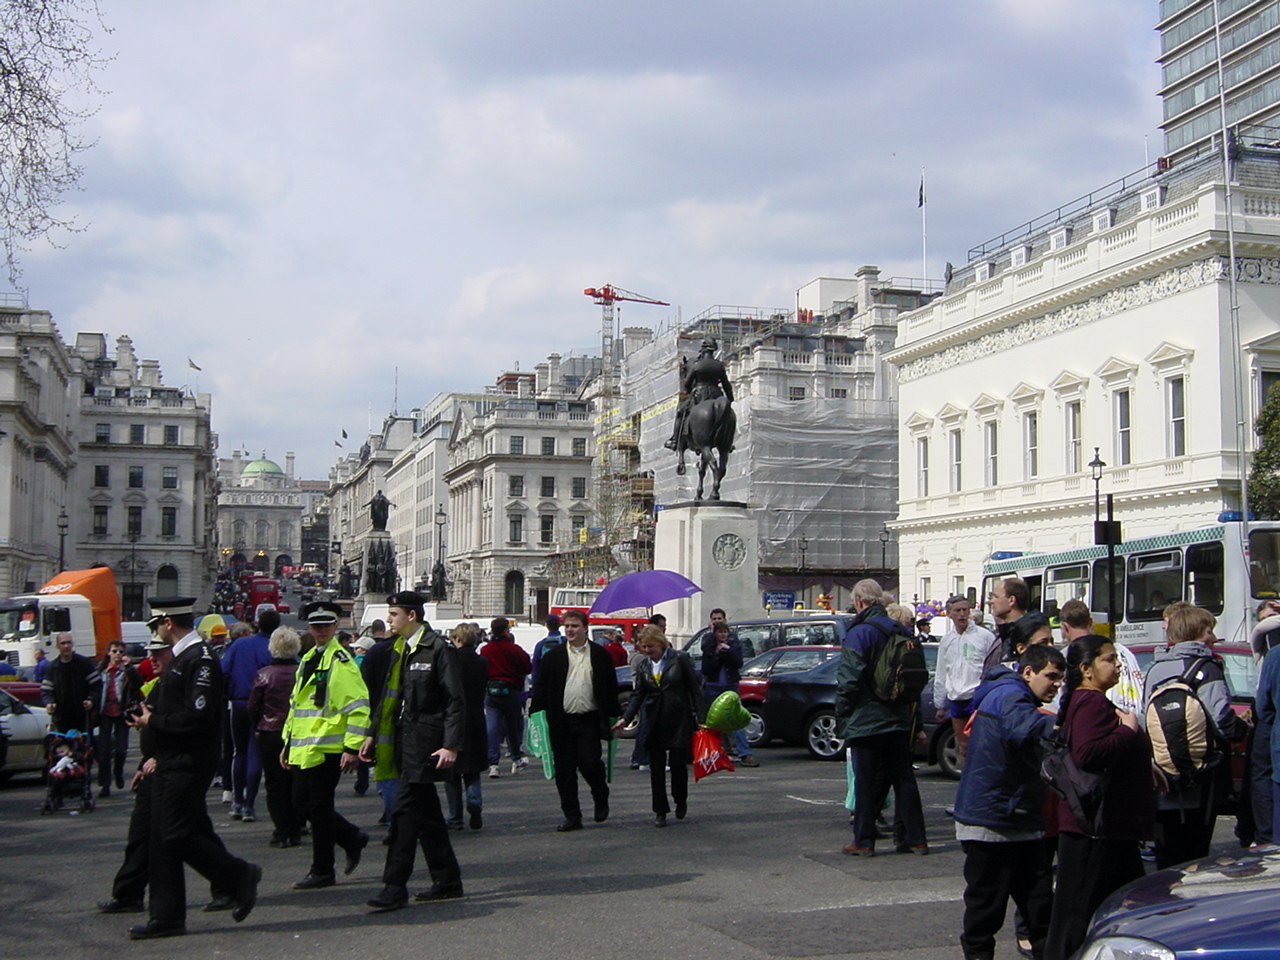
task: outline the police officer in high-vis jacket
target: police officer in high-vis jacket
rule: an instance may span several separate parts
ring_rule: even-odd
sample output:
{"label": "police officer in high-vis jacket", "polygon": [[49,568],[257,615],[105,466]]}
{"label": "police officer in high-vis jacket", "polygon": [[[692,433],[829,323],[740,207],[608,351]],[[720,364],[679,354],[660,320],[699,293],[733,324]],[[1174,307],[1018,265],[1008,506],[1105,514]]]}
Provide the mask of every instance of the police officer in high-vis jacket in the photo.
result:
{"label": "police officer in high-vis jacket", "polygon": [[335,602],[319,601],[305,605],[301,612],[316,645],[303,656],[297,671],[290,710],[282,732],[285,745],[279,763],[294,771],[293,805],[311,823],[313,856],[309,874],[293,885],[297,889],[314,889],[335,884],[335,843],[346,851],[345,874],[350,874],[357,866],[370,837],[335,811],[335,791],[342,772],[355,770],[358,751],[368,733],[370,712],[367,690],[358,666],[336,638],[337,622],[343,611]]}

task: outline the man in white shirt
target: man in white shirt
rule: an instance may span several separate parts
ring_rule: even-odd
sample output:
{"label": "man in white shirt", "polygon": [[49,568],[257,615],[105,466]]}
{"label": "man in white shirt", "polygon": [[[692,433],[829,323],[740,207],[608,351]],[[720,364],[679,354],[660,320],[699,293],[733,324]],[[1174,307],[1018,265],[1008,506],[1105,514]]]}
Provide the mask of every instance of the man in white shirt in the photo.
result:
{"label": "man in white shirt", "polygon": [[558,832],[581,830],[583,825],[577,779],[579,771],[590,787],[594,804],[594,821],[603,823],[609,815],[609,790],[605,765],[602,758],[601,741],[610,739],[613,720],[619,713],[616,672],[611,655],[599,645],[588,641],[586,614],[571,609],[564,613],[562,627],[566,642],[547,651],[542,658],[532,690],[530,705],[531,715],[541,710],[546,713],[557,787],[565,819],[557,828]]}
{"label": "man in white shirt", "polygon": [[962,764],[968,744],[963,730],[968,720],[970,702],[988,666],[998,661],[999,643],[993,633],[973,622],[971,603],[965,596],[953,596],[947,601],[946,612],[950,624],[940,643],[934,680],[933,697],[939,723],[950,718],[955,734],[959,759]]}

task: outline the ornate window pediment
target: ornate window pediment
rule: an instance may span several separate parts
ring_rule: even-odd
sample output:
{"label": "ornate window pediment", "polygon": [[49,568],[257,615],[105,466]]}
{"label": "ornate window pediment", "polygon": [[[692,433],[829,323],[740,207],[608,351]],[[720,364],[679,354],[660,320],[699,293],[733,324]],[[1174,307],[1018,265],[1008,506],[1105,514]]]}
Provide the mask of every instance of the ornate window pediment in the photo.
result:
{"label": "ornate window pediment", "polygon": [[980,420],[987,420],[997,418],[1004,404],[1003,400],[984,392],[977,397],[970,405]]}
{"label": "ornate window pediment", "polygon": [[1095,372],[1099,379],[1106,385],[1111,388],[1134,379],[1137,371],[1137,364],[1119,359],[1113,356],[1103,363]]}
{"label": "ornate window pediment", "polygon": [[913,437],[921,437],[927,434],[931,429],[935,420],[919,412],[915,412],[906,420],[904,425]]}
{"label": "ornate window pediment", "polygon": [[1082,395],[1088,384],[1089,378],[1070,370],[1063,370],[1048,386],[1061,399],[1075,399]]}
{"label": "ornate window pediment", "polygon": [[1162,343],[1143,360],[1153,367],[1157,374],[1164,375],[1186,369],[1194,358],[1194,350],[1167,341]]}
{"label": "ornate window pediment", "polygon": [[938,413],[938,419],[946,426],[954,426],[959,424],[967,415],[967,411],[948,402]]}
{"label": "ornate window pediment", "polygon": [[1010,400],[1021,410],[1033,409],[1041,404],[1044,394],[1044,389],[1034,387],[1022,381],[1010,392]]}

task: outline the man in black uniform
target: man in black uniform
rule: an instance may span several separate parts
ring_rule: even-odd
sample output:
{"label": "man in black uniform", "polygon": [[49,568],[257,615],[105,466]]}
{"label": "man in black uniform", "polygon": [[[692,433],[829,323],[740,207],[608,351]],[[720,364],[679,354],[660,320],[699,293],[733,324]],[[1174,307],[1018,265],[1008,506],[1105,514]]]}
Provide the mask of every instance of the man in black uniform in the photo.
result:
{"label": "man in black uniform", "polygon": [[132,940],[184,935],[186,903],[184,864],[189,864],[218,890],[234,891],[231,903],[233,920],[242,921],[255,906],[262,868],[232,856],[217,838],[207,812],[206,795],[218,766],[222,714],[226,707],[223,675],[212,649],[193,631],[193,598],[156,598],[148,600],[154,615],[152,619],[158,638],[173,647],[173,658],[150,698],[151,706],[144,702],[133,725],[150,732],[157,762],[151,785],[152,825],[149,858],[150,921],[129,929]]}
{"label": "man in black uniform", "polygon": [[388,852],[383,878],[384,889],[367,904],[378,912],[400,909],[408,903],[407,883],[412,873],[416,846],[421,845],[432,881],[431,887],[418,893],[415,899],[428,902],[462,897],[464,886],[434,782],[447,780],[465,741],[466,704],[461,673],[454,646],[424,622],[424,597],[415,591],[403,591],[388,597],[388,626],[397,636],[387,668],[387,678],[377,685],[385,693],[373,704],[372,735],[361,748],[361,760],[375,762],[375,741],[385,710],[394,710],[395,759],[399,782],[391,813]]}

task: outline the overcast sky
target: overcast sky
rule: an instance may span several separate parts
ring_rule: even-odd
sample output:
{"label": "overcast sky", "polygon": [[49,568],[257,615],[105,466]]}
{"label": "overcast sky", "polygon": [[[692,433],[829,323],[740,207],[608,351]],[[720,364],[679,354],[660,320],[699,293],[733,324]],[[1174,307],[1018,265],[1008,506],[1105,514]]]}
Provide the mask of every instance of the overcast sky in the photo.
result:
{"label": "overcast sky", "polygon": [[897,277],[921,275],[920,168],[928,179],[929,276],[940,277],[945,260],[964,263],[968,248],[1144,165],[1144,134],[1153,160],[1160,152],[1155,0],[787,0],[603,2],[599,0],[218,0],[100,0],[113,61],[99,78],[105,92],[89,132],[98,142],[84,157],[83,189],[67,205],[85,229],[26,255],[24,280],[31,306],[50,310],[67,340],[80,330],[131,335],[141,357],[160,359],[167,383],[210,392],[222,456],[241,445],[279,460],[293,449],[303,476],[326,477],[343,428],[350,448],[393,407],[393,368],[398,367],[401,412],[446,389],[477,389],[517,363],[528,370],[548,353],[589,352],[598,346],[600,311],[580,290],[609,283],[672,303],[673,307],[625,306],[623,324],[656,326],[717,304],[793,307],[795,289],[816,276],[848,276],[868,262]]}

